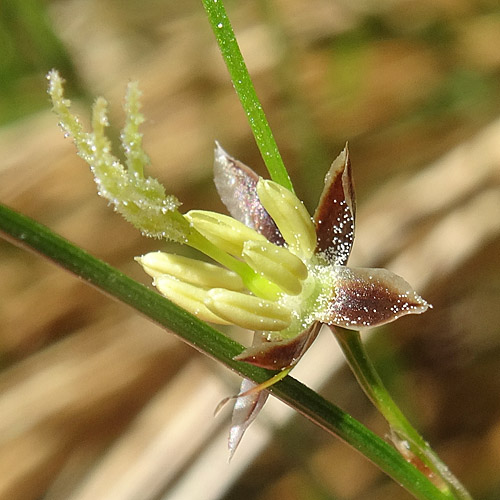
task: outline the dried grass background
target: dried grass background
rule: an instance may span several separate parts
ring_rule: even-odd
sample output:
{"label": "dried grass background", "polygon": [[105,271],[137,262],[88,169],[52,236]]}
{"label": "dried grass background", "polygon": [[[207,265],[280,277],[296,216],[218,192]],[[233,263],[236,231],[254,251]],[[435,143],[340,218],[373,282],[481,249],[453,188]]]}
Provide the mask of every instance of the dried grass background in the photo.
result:
{"label": "dried grass background", "polygon": [[[358,221],[353,264],[386,267],[405,276],[435,307],[423,316],[406,318],[371,334],[368,345],[385,381],[406,413],[478,500],[500,499],[500,11],[497,0],[394,0],[390,1],[304,0],[233,1],[226,2],[243,52],[299,195],[314,207],[325,171],[349,139],[358,196]],[[90,500],[327,499],[356,500],[405,499],[409,496],[358,454],[273,400],[246,438],[229,466],[225,446],[229,414],[212,415],[217,402],[238,387],[238,378],[182,344],[173,336],[39,257],[0,240],[0,499]],[[210,178],[214,139],[232,154],[264,174],[261,160],[198,0],[72,0],[43,2],[7,0],[0,5],[2,43],[0,47],[0,199],[144,283],[149,282],[131,257],[167,245],[143,238],[98,198],[90,173],[59,129],[46,97],[44,76],[51,67],[59,67],[68,79],[76,110],[88,117],[90,96],[105,95],[111,103],[112,134],[117,134],[124,115],[120,108],[127,81],[137,79],[143,92],[145,146],[153,161],[150,171],[189,207],[222,210]],[[325,331],[295,373],[383,436],[389,432],[344,366],[332,336]]]}

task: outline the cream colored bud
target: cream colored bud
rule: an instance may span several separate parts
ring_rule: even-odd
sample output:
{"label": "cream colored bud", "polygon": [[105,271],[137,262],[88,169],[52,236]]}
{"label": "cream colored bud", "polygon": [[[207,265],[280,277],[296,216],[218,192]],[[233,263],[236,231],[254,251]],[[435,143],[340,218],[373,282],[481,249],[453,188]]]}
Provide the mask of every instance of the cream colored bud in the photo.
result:
{"label": "cream colored bud", "polygon": [[307,259],[311,257],[316,247],[316,235],[315,228],[310,216],[302,202],[290,191],[284,187],[272,181],[260,178],[257,187],[257,193],[263,206],[273,219],[292,252],[301,257]]}
{"label": "cream colored bud", "polygon": [[244,246],[242,255],[244,259],[256,272],[260,273],[268,279],[276,284],[286,293],[290,295],[297,295],[301,292],[302,288],[301,280],[305,279],[308,273],[305,265],[300,259],[285,248],[273,244],[267,241],[263,242],[247,241]]}
{"label": "cream colored bud", "polygon": [[205,288],[214,288],[223,287],[232,290],[240,290],[244,289],[244,285],[239,275],[222,267],[182,256],[174,255],[161,252],[152,252],[135,259],[143,266],[146,273],[155,278],[162,275],[167,275],[176,278],[181,281]]}
{"label": "cream colored bud", "polygon": [[287,327],[291,322],[291,312],[287,309],[274,302],[237,292],[220,289],[211,289],[207,294],[205,301],[206,307],[216,315],[235,325],[252,330],[271,331],[278,331]]}
{"label": "cream colored bud", "polygon": [[204,289],[178,280],[167,276],[159,276],[154,280],[154,284],[160,292],[163,295],[176,304],[202,320],[218,324],[229,324],[231,323],[218,316],[206,307],[205,302],[208,292]]}
{"label": "cream colored bud", "polygon": [[198,231],[216,246],[230,254],[240,256],[242,251],[244,242],[248,240],[266,241],[265,237],[231,217],[219,213],[199,210],[193,210],[184,215]]}

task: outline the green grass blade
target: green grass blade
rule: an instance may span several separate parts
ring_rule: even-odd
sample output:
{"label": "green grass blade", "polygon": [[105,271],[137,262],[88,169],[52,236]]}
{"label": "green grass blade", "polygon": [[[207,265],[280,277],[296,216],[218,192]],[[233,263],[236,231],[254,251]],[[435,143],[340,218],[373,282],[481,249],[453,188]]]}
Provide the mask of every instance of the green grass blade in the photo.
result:
{"label": "green grass blade", "polygon": [[293,191],[293,186],[283,162],[273,135],[249,74],[222,0],[202,0],[204,6],[219,46],[220,51],[228,69],[234,87],[246,114],[257,144],[272,180]]}

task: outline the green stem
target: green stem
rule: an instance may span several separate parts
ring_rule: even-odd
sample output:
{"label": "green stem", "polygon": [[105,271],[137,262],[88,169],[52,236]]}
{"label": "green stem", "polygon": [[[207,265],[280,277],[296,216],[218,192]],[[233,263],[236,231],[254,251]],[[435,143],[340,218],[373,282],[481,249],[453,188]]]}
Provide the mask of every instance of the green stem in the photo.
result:
{"label": "green stem", "polygon": [[202,0],[205,9],[219,46],[220,51],[228,69],[234,87],[246,114],[257,144],[272,180],[293,191],[293,187],[282,159],[265,114],[256,93],[227,14],[222,0]]}
{"label": "green stem", "polygon": [[407,419],[396,404],[388,392],[370,360],[362,343],[359,332],[336,327],[332,330],[343,351],[350,366],[358,381],[366,394],[382,414],[389,424],[391,429],[393,442],[403,456],[410,462],[421,469],[440,489],[449,499],[466,500],[472,500],[471,496]]}
{"label": "green stem", "polygon": [[[26,217],[0,204],[0,231],[5,238],[16,244],[38,252],[113,297],[129,305],[149,318],[175,333],[183,340],[205,354],[221,362],[241,375],[258,383],[268,380],[275,373],[232,359],[243,351],[243,347],[175,305],[155,292],[136,282],[52,232],[47,228]],[[342,439],[359,451],[405,488],[419,500],[448,500],[449,496],[442,493],[420,472],[404,460],[394,448],[347,414],[292,378],[287,377],[270,388],[271,392],[320,427]]]}

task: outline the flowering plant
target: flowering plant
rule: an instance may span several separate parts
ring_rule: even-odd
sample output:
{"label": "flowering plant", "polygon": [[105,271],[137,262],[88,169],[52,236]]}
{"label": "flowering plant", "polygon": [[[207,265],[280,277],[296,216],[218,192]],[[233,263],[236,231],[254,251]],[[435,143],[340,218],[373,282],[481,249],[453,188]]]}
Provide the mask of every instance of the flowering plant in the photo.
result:
{"label": "flowering plant", "polygon": [[[471,499],[468,493],[406,419],[383,386],[363,348],[358,330],[382,324],[405,314],[423,312],[428,306],[403,279],[381,269],[356,269],[346,267],[354,236],[355,204],[348,149],[341,153],[328,173],[318,207],[312,218],[297,198],[260,105],[221,0],[202,0],[223,56],[272,180],[259,179],[252,171],[216,146],[215,173],[217,188],[232,217],[195,210],[183,215],[179,210],[180,202],[155,180],[143,174],[149,160],[143,150],[139,124],[144,120],[139,110],[139,93],[136,83],[129,86],[125,106],[127,119],[121,138],[125,153],[125,167],[113,155],[104,129],[108,124],[104,98],[95,100],[91,132],[85,132],[77,118],[70,113],[70,102],[64,98],[61,77],[54,71],[49,74],[49,93],[66,135],[72,135],[80,155],[91,165],[100,192],[112,205],[147,236],[166,238],[198,249],[218,264],[211,264],[157,252],[137,258],[162,293],[181,305],[184,309],[120,273],[34,221],[0,204],[0,231],[15,243],[35,250],[181,336],[187,342],[245,376],[236,400],[229,443],[231,454],[265,402],[269,390],[325,430],[347,441],[420,500]],[[394,448],[335,406],[287,375],[316,337],[322,324],[330,326],[362,388],[389,423]],[[246,350],[184,310],[209,322],[235,324],[255,330],[254,344]]]}
{"label": "flowering plant", "polygon": [[64,132],[73,137],[80,155],[91,165],[100,194],[109,200],[122,215],[147,235],[189,245],[201,251],[225,267],[163,252],[153,252],[136,259],[154,280],[154,284],[163,295],[201,319],[215,324],[232,324],[255,331],[254,343],[235,359],[281,372],[259,386],[245,380],[236,402],[229,442],[230,453],[234,452],[244,432],[263,406],[267,395],[263,390],[288,374],[317,336],[322,324],[356,330],[380,325],[394,320],[403,315],[424,312],[429,306],[402,278],[385,269],[352,268],[346,267],[354,239],[355,203],[349,155],[347,146],[333,163],[325,179],[325,186],[313,219],[301,201],[288,189],[272,181],[260,178],[248,167],[231,157],[217,143],[214,163],[215,181],[219,194],[234,218],[213,212],[194,210],[183,215],[179,210],[180,202],[155,180],[144,175],[144,166],[150,161],[142,148],[142,136],[138,128],[143,119],[140,110],[137,84],[129,84],[125,105],[127,121],[121,137],[126,159],[126,169],[113,154],[104,130],[107,125],[106,102],[99,98],[94,105],[91,133],[83,132],[77,117],[71,114],[68,100],[64,99],[62,80],[56,71],[49,73],[49,93]]}

